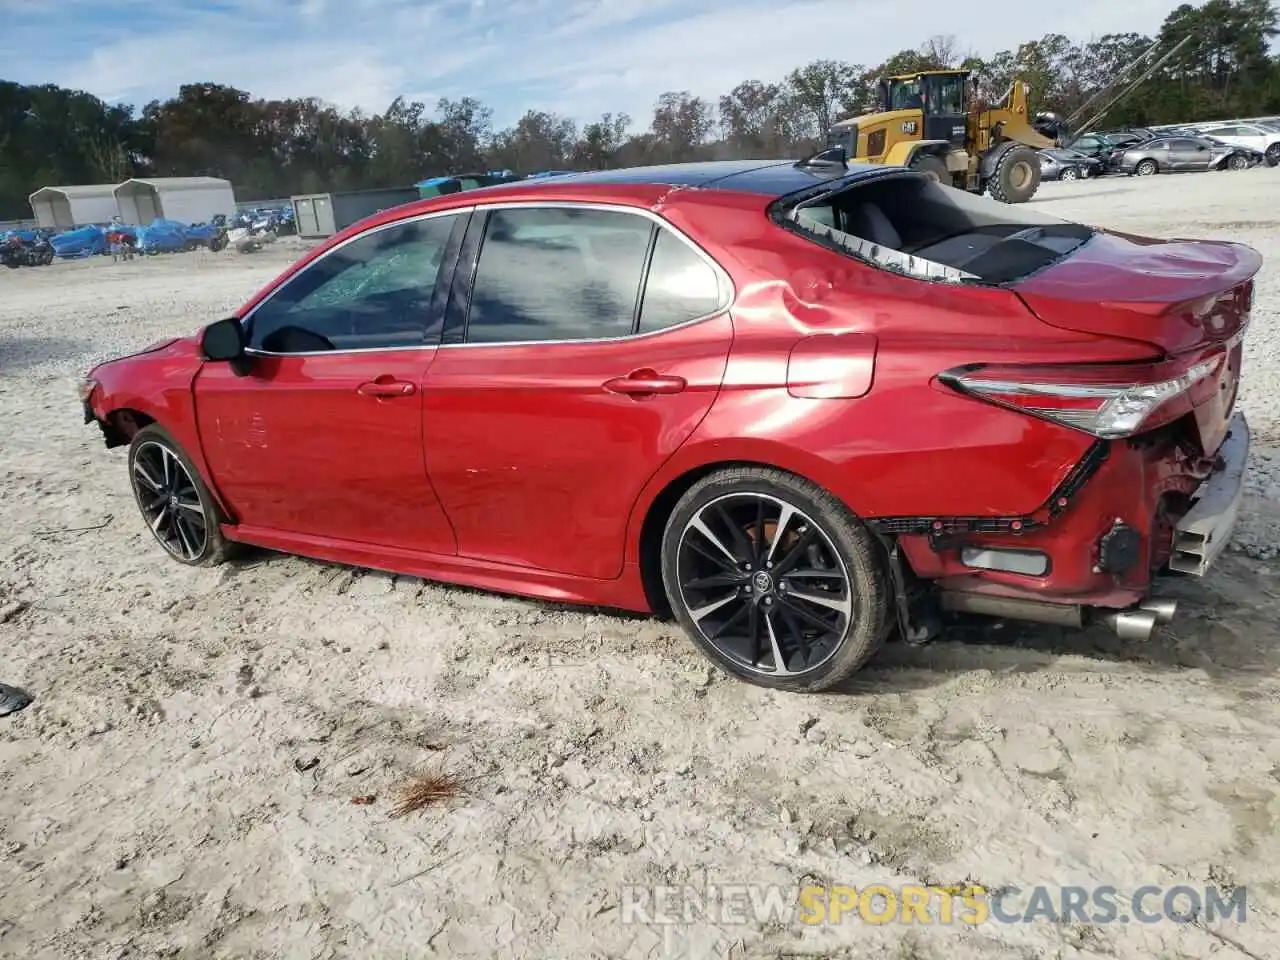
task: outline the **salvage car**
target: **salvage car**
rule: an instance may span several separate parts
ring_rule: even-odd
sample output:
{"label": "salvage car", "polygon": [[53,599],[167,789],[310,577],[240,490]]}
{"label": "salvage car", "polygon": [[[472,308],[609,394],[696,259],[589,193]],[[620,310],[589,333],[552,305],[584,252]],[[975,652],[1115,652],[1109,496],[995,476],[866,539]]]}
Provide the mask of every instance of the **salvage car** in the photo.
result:
{"label": "salvage car", "polygon": [[1275,166],[1280,163],[1280,129],[1264,123],[1242,123],[1214,125],[1202,128],[1202,133],[1207,137],[1236,146],[1247,148],[1262,155],[1267,166]]}
{"label": "salvage car", "polygon": [[1137,143],[1112,155],[1111,163],[1114,169],[1131,176],[1147,176],[1163,173],[1203,172],[1210,170],[1242,170],[1254,165],[1256,151],[1203,137],[1167,137]]}
{"label": "salvage car", "polygon": [[1042,179],[1070,181],[1101,175],[1105,172],[1105,165],[1102,161],[1074,150],[1064,149],[1045,149],[1038,152],[1041,165]]}
{"label": "salvage car", "polygon": [[229,318],[92,368],[82,386],[83,413],[111,447],[128,447],[128,477],[144,524],[176,562],[214,565],[242,544],[531,597],[673,615],[711,662],[748,682],[795,691],[825,690],[860,668],[890,636],[927,641],[952,612],[1082,626],[1097,619],[1126,637],[1145,639],[1176,610],[1153,589],[1161,573],[1205,574],[1229,540],[1239,505],[1250,432],[1235,403],[1260,254],[1243,244],[1121,235],[955,190],[906,168],[853,165],[821,156],[795,162],[727,161],[613,170],[508,184],[392,208],[343,231],[286,271]]}

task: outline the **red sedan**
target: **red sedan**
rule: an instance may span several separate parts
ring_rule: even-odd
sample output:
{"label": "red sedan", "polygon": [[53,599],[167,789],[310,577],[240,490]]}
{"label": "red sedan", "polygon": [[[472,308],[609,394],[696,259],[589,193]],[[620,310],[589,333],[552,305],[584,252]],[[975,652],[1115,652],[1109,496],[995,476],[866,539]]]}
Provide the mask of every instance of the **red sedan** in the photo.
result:
{"label": "red sedan", "polygon": [[1250,436],[1234,406],[1259,254],[1238,243],[1158,240],[1115,234],[955,191],[902,168],[848,166],[819,158],[798,162],[718,162],[608,171],[486,188],[391,209],[344,231],[288,270],[231,318],[92,369],[82,388],[86,421],[99,424],[108,446],[128,445],[129,477],[144,520],[170,555],[184,564],[216,564],[238,543],[539,598],[674,614],[709,659],[744,680],[800,692],[828,688],[864,664],[890,634],[926,640],[948,610],[1078,626],[1102,617],[1123,635],[1145,638],[1175,610],[1150,594],[1158,573],[1204,574],[1231,536]]}

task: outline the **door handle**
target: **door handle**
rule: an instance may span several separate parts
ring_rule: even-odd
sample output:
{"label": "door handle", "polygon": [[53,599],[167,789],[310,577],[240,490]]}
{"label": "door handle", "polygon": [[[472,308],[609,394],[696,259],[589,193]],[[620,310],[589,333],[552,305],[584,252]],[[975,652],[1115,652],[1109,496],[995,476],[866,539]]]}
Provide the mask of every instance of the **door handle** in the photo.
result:
{"label": "door handle", "polygon": [[388,398],[408,396],[417,392],[414,383],[379,377],[381,378],[361,384],[356,391],[362,395],[379,398]]}
{"label": "door handle", "polygon": [[667,395],[680,393],[686,389],[687,381],[680,376],[661,375],[650,369],[635,371],[627,376],[610,379],[603,384],[603,389],[615,393],[634,396]]}

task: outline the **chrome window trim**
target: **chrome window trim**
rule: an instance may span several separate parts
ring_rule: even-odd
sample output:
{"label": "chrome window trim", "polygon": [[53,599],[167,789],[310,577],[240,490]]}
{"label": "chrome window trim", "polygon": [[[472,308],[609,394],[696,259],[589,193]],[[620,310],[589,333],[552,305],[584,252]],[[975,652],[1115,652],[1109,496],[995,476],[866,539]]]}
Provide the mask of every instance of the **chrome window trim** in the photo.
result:
{"label": "chrome window trim", "polygon": [[[725,313],[736,299],[737,291],[727,271],[708,253],[673,224],[647,208],[614,203],[585,201],[554,201],[531,199],[483,203],[420,214],[382,224],[348,238],[325,252],[258,303],[239,320],[242,327],[265,304],[290,282],[330,255],[357,240],[383,230],[422,220],[445,216],[488,212],[496,210],[537,208],[602,210],[639,216],[672,233],[710,267],[717,278],[719,305],[716,310],[677,324],[651,331],[632,333],[623,336],[553,340],[530,340],[426,344],[417,346],[354,348],[326,351],[308,351],[278,353],[246,347],[245,354],[257,356],[289,357],[332,356],[351,354],[444,349],[615,343],[629,343],[664,334],[712,319]],[[479,254],[483,258],[483,241]]]}
{"label": "chrome window trim", "polygon": [[[336,244],[277,287],[237,321],[243,330],[247,322],[266,304],[288,285],[336,252],[356,241],[386,230],[426,220],[473,213],[474,205],[426,212],[383,223],[360,232]],[[354,353],[399,352],[414,350],[436,349],[439,344],[412,346],[356,348],[326,351],[306,351],[282,353],[246,347],[246,355],[284,357],[315,356],[331,356]]]}

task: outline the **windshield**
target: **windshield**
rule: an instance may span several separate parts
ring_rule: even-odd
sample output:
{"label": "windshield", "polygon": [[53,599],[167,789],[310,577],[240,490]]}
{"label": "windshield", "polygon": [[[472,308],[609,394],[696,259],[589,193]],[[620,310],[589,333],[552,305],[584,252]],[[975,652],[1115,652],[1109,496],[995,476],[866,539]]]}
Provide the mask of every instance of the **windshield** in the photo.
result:
{"label": "windshield", "polygon": [[1095,235],[1094,229],[1021,206],[1013,206],[940,184],[912,173],[875,177],[780,212],[795,227],[827,246],[885,269],[926,280],[954,283],[997,284],[1018,280],[1066,256]]}
{"label": "windshield", "polygon": [[889,81],[889,97],[888,110],[922,109],[923,105],[920,79],[917,77],[908,79],[895,79]]}

